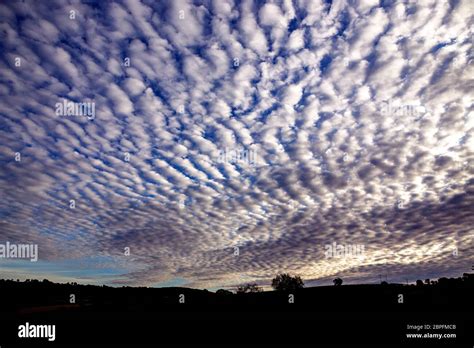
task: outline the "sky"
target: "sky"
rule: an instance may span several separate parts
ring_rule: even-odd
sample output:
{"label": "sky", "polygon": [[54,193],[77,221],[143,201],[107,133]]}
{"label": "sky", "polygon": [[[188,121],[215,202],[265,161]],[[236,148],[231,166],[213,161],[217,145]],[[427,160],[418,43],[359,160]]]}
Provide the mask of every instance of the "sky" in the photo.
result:
{"label": "sky", "polygon": [[330,285],[336,276],[346,283],[411,282],[424,278],[455,277],[471,270],[474,255],[473,118],[474,75],[473,48],[474,4],[471,0],[447,1],[300,0],[268,1],[138,1],[9,1],[0,2],[0,244],[32,244],[38,246],[38,261],[0,257],[0,277],[121,286],[180,286],[211,289],[232,288],[251,281],[268,288],[274,275],[285,271],[302,277],[307,286]]}

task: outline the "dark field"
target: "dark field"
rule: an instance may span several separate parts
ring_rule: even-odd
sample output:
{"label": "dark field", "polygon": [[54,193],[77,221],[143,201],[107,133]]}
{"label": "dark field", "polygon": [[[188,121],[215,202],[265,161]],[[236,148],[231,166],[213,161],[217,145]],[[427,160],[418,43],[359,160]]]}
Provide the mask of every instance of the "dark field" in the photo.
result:
{"label": "dark field", "polygon": [[[56,324],[57,335],[55,343],[92,343],[103,344],[160,342],[165,343],[219,343],[222,336],[231,337],[234,343],[248,342],[250,336],[255,343],[274,343],[299,344],[315,342],[332,342],[349,343],[354,340],[375,343],[385,342],[395,344],[404,343],[432,345],[447,344],[462,346],[472,342],[473,322],[472,316],[474,287],[473,277],[466,274],[464,278],[450,279],[440,279],[436,284],[412,285],[389,284],[329,286],[299,289],[291,293],[274,291],[242,294],[217,294],[209,291],[184,288],[118,288],[61,284],[46,282],[0,282],[2,317],[3,343],[15,343],[18,326],[26,322]],[[413,341],[407,339],[405,334],[417,331],[407,329],[408,325],[430,325],[431,332],[456,333],[456,337],[448,340],[429,339]],[[292,335],[285,335],[283,339],[279,332],[291,331]],[[41,339],[27,341],[36,346]],[[75,294],[75,303],[70,303],[71,294]],[[450,329],[442,325],[456,325],[456,329]],[[177,329],[184,334],[176,335]],[[334,335],[336,328],[341,334]],[[403,303],[398,302],[403,294]],[[236,335],[243,331],[246,335]],[[438,324],[437,331],[432,330]]]}

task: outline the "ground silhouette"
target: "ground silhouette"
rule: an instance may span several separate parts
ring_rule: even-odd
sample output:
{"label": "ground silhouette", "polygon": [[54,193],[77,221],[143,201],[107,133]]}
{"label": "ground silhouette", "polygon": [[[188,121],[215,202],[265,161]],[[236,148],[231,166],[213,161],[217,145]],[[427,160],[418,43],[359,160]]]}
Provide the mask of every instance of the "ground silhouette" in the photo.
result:
{"label": "ground silhouette", "polygon": [[[458,343],[468,343],[472,341],[472,315],[474,286],[473,275],[466,274],[461,278],[442,278],[437,281],[419,282],[415,285],[391,284],[333,285],[295,289],[288,291],[262,291],[254,284],[237,294],[223,288],[215,292],[177,287],[163,288],[94,286],[75,284],[58,284],[47,281],[30,280],[24,282],[0,279],[0,344],[7,346],[37,346],[39,341],[18,338],[18,327],[26,323],[53,324],[57,326],[56,343],[73,344],[128,344],[135,347],[140,343],[211,343],[221,344],[223,336],[232,343],[247,344],[250,336],[253,342],[261,344],[286,344],[293,347],[297,343],[312,344],[320,342],[333,342],[336,331],[339,343],[352,344],[356,341],[367,343],[413,343],[406,337],[407,326],[415,323],[456,324],[458,338],[448,341],[453,347]],[[274,335],[290,331],[290,335]],[[176,334],[177,327],[182,334]]]}
{"label": "ground silhouette", "polygon": [[[408,309],[431,310],[439,311],[465,307],[467,303],[473,305],[474,275],[466,273],[462,278],[441,278],[437,281],[417,281],[416,285],[390,284],[385,281],[379,284],[342,285],[342,279],[336,278],[333,286],[326,286],[303,288],[299,282],[293,283],[288,279],[278,291],[264,291],[255,284],[249,284],[239,287],[237,294],[223,288],[215,293],[205,290],[175,287],[161,288],[133,287],[117,287],[82,285],[75,283],[59,284],[48,281],[30,280],[23,282],[11,280],[0,280],[0,306],[3,311],[17,315],[50,312],[87,312],[100,311],[105,313],[130,312],[179,311],[209,309],[220,311],[234,310],[243,311],[257,308],[261,310],[284,310],[327,311],[368,310],[383,311],[387,310],[404,311]],[[290,292],[294,298],[293,303],[289,303],[288,298]],[[404,295],[401,303],[399,295]]]}

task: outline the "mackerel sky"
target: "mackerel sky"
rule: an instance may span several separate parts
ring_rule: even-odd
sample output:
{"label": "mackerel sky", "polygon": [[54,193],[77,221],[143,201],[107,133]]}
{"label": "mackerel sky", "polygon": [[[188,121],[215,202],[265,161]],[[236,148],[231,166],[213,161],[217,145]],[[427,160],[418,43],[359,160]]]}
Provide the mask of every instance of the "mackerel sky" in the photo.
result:
{"label": "mackerel sky", "polygon": [[[342,277],[345,283],[379,282],[381,278],[397,283],[419,279],[458,276],[471,269],[474,254],[473,107],[474,75],[473,47],[474,1],[295,0],[275,1],[52,1],[6,1],[0,2],[0,243],[37,243],[39,261],[0,258],[0,277],[114,285],[179,286],[214,289],[252,282],[267,286],[278,272],[298,273],[308,285],[329,285],[334,277]],[[325,250],[333,245],[363,246],[363,255],[326,256]],[[59,113],[57,103],[93,105],[94,115]]]}

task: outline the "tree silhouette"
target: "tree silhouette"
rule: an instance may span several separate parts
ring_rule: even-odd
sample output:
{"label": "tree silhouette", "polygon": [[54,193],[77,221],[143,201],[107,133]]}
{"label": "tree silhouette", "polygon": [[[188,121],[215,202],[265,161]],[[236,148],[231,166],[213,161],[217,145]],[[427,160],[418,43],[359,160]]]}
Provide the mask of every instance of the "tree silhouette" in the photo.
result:
{"label": "tree silhouette", "polygon": [[340,278],[335,278],[333,281],[334,285],[337,286],[341,286],[343,282],[344,281]]}
{"label": "tree silhouette", "polygon": [[423,281],[419,280],[417,280],[416,283],[417,286],[423,286]]}
{"label": "tree silhouette", "polygon": [[272,288],[278,291],[293,291],[297,289],[300,289],[304,287],[304,283],[300,276],[291,276],[290,274],[286,273],[281,273],[276,276],[272,281]]}
{"label": "tree silhouette", "polygon": [[248,284],[241,286],[238,287],[237,292],[238,294],[247,293],[254,293],[261,292],[264,290],[255,283],[252,284]]}

